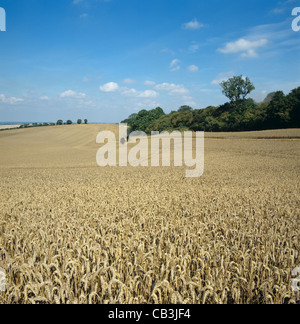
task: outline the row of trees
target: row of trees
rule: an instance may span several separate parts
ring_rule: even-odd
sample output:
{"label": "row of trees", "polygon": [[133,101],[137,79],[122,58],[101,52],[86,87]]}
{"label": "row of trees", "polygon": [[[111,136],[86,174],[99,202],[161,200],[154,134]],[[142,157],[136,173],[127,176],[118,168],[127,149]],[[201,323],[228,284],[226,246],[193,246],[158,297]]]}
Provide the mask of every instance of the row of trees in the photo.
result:
{"label": "row of trees", "polygon": [[[71,125],[74,123],[70,120],[67,120],[65,123],[63,120],[59,120],[55,123],[52,122],[48,123],[47,122],[41,123],[31,123],[33,124],[26,123],[20,126],[20,128],[38,127],[52,126],[59,125]],[[82,124],[82,120],[80,119],[78,119],[77,122],[77,124]],[[88,120],[86,119],[84,119],[84,124],[87,124],[88,122]]]}
{"label": "row of trees", "polygon": [[[67,122],[63,122],[63,120],[58,120],[56,124],[57,125],[71,125],[74,123],[70,120],[65,121]],[[83,122],[82,119],[78,119],[77,122],[77,124],[82,124],[84,121],[84,124],[87,124],[88,122],[87,118],[86,120],[85,118]]]}
{"label": "row of trees", "polygon": [[42,123],[31,123],[33,124],[26,123],[22,125],[21,124],[19,128],[22,128],[37,127],[54,126],[55,126],[55,123],[49,123],[46,122]]}
{"label": "row of trees", "polygon": [[223,131],[246,131],[270,129],[291,128],[300,128],[300,87],[293,89],[287,96],[281,91],[273,92],[267,95],[264,101],[260,103],[256,103],[252,98],[246,99],[246,96],[255,89],[254,86],[249,79],[241,76],[229,79],[221,84],[223,92],[231,101],[219,106],[210,106],[204,109],[195,110],[188,106],[181,106],[178,111],[173,111],[166,115],[161,107],[149,111],[143,110],[136,114],[132,114],[124,122],[130,126],[130,131],[140,130],[150,134],[153,131],[159,131],[186,130],[214,132]]}
{"label": "row of trees", "polygon": [[127,123],[130,128],[130,131],[146,131],[155,121],[160,120],[161,117],[165,116],[165,114],[162,108],[158,107],[157,108],[149,111],[145,110],[142,110],[138,113],[131,114],[128,118],[121,122],[123,123]]}

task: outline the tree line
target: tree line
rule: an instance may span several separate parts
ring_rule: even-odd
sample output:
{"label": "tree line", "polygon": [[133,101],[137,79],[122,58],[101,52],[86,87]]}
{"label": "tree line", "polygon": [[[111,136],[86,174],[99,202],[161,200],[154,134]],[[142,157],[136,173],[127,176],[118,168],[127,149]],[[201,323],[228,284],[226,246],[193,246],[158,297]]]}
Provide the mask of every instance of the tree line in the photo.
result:
{"label": "tree line", "polygon": [[[70,125],[74,123],[70,120],[65,121],[67,122],[63,122],[63,120],[58,120],[56,124],[57,125]],[[88,122],[87,118],[86,120],[85,118],[83,122],[82,119],[78,119],[77,122],[77,124],[82,124],[84,121],[84,124],[87,124]]]}
{"label": "tree line", "polygon": [[[52,126],[59,125],[71,125],[73,124],[72,120],[68,120],[64,122],[63,120],[59,120],[55,123],[52,122],[48,123],[47,122],[41,123],[31,123],[33,124],[26,123],[20,126],[19,128],[38,127]],[[86,119],[85,118],[82,122],[82,119],[78,119],[77,122],[77,124],[82,124],[84,121],[84,124],[88,124],[88,120]]]}
{"label": "tree line", "polygon": [[249,79],[241,76],[236,76],[221,83],[222,91],[224,95],[228,97],[230,101],[218,106],[212,106],[202,109],[194,109],[189,106],[182,106],[177,110],[167,114],[159,107],[149,111],[143,110],[137,113],[131,115],[121,123],[127,123],[131,131],[143,131],[149,134],[153,131],[167,131],[178,130],[182,131],[187,130],[213,132],[242,131],[250,131],[271,129],[294,128],[300,128],[300,87],[294,89],[286,96],[283,91],[270,92],[263,101],[259,103],[255,102],[252,98],[246,98],[255,88]]}

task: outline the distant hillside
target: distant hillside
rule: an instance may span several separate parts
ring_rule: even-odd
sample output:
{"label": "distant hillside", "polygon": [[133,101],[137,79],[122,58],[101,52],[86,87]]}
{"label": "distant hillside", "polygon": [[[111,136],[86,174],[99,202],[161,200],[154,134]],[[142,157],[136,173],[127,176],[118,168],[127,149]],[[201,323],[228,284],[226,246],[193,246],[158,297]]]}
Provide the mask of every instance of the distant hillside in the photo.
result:
{"label": "distant hillside", "polygon": [[96,143],[96,138],[99,132],[104,130],[109,131],[118,132],[117,125],[100,124],[94,125],[67,125],[48,127],[31,127],[0,132],[0,170],[3,168],[30,168],[83,167],[97,166],[96,161],[96,153],[99,147]]}

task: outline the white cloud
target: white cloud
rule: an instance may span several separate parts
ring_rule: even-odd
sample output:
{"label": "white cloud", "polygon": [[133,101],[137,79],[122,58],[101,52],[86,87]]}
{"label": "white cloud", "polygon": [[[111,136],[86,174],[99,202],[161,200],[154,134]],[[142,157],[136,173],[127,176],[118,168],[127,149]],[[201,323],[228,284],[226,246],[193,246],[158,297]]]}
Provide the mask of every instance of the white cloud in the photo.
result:
{"label": "white cloud", "polygon": [[150,99],[146,99],[141,102],[137,102],[136,105],[136,111],[137,111],[141,109],[154,109],[152,108],[162,106],[161,103]]}
{"label": "white cloud", "polygon": [[197,72],[199,70],[198,66],[194,65],[190,65],[188,68],[189,71],[192,72]]}
{"label": "white cloud", "polygon": [[78,93],[72,90],[68,90],[60,94],[60,97],[63,98],[70,98],[79,99],[86,98],[86,94],[84,93]]}
{"label": "white cloud", "polygon": [[183,95],[189,93],[189,89],[188,91],[185,87],[179,87],[175,89],[174,89],[169,92],[170,95]]}
{"label": "white cloud", "polygon": [[268,40],[264,38],[255,41],[251,41],[244,38],[241,38],[236,41],[232,42],[228,42],[224,48],[222,48],[218,49],[218,51],[224,54],[239,53],[241,53],[241,57],[248,58],[254,58],[258,56],[257,52],[256,52],[260,47],[264,47],[268,42]]}
{"label": "white cloud", "polygon": [[99,76],[94,76],[92,77],[84,76],[82,80],[82,82],[86,83],[91,82],[97,81],[103,77]]}
{"label": "white cloud", "polygon": [[297,34],[299,34],[291,32],[290,22],[288,25],[286,20],[279,23],[272,24],[268,24],[252,27],[249,31],[248,39],[254,39],[252,40],[263,39],[268,39],[268,50],[271,50],[271,53],[280,53],[284,49],[289,49],[298,50],[299,42],[299,38]]}
{"label": "white cloud", "polygon": [[144,85],[149,86],[155,86],[156,83],[153,81],[148,80],[144,82]]}
{"label": "white cloud", "polygon": [[182,68],[178,65],[176,66],[170,70],[172,71],[170,72],[175,72],[180,70]]}
{"label": "white cloud", "polygon": [[181,62],[177,59],[173,59],[175,60],[172,60],[171,64],[170,62],[170,67],[173,67],[180,63]]}
{"label": "white cloud", "polygon": [[140,92],[138,96],[140,98],[157,98],[159,96],[158,92],[157,92],[153,90],[146,90],[141,92]]}
{"label": "white cloud", "polygon": [[193,99],[191,96],[183,96],[184,104],[190,106],[194,107],[198,105],[197,104]]}
{"label": "white cloud", "polygon": [[277,3],[277,7],[276,7],[270,12],[273,14],[280,14],[284,13],[288,10],[291,9],[291,6],[296,3],[296,0],[288,0],[284,1],[281,1]]}
{"label": "white cloud", "polygon": [[22,102],[25,100],[23,99],[16,98],[14,97],[7,97],[3,94],[0,94],[0,101],[4,102],[2,103],[10,104],[12,105],[18,103],[18,102]]}
{"label": "white cloud", "polygon": [[163,84],[159,84],[154,87],[155,90],[169,91],[169,95],[181,95],[179,94],[183,95],[189,93],[189,89],[188,91],[183,85],[178,85],[170,83],[161,83]]}
{"label": "white cloud", "polygon": [[169,90],[179,89],[177,88],[182,87],[184,86],[174,84],[172,83],[162,83],[157,85],[156,84],[155,89],[160,90],[171,91]]}
{"label": "white cloud", "polygon": [[197,30],[203,27],[204,27],[204,25],[198,22],[197,19],[195,19],[191,21],[183,24],[183,28],[187,30]]}
{"label": "white cloud", "polygon": [[160,52],[162,53],[166,53],[172,55],[172,56],[176,54],[175,51],[174,51],[171,49],[167,48],[163,48]]}
{"label": "white cloud", "polygon": [[46,101],[49,101],[51,99],[47,96],[42,96],[41,95],[40,100]]}
{"label": "white cloud", "polygon": [[117,83],[113,82],[108,82],[110,83],[107,83],[99,87],[100,91],[105,92],[114,92],[118,90],[119,89],[119,85]]}
{"label": "white cloud", "polygon": [[136,81],[132,79],[128,78],[127,78],[123,80],[123,84],[130,85],[130,84],[134,84]]}
{"label": "white cloud", "polygon": [[213,85],[219,85],[221,82],[226,81],[230,78],[234,76],[235,72],[234,71],[230,71],[228,72],[223,72],[218,74],[216,78],[217,79],[215,79],[210,83]]}
{"label": "white cloud", "polygon": [[180,68],[181,68],[179,64],[180,62],[180,60],[176,59],[174,59],[170,64],[171,71],[174,72],[180,70]]}
{"label": "white cloud", "polygon": [[137,96],[138,92],[136,89],[132,88],[133,89],[128,89],[126,88],[122,93],[122,95],[129,97],[133,97]]}
{"label": "white cloud", "polygon": [[236,53],[243,58],[256,58],[261,55],[261,53],[268,57],[279,55],[283,55],[283,51],[299,51],[299,40],[298,33],[293,33],[291,30],[291,24],[286,19],[278,23],[270,24],[258,25],[250,28],[247,34],[235,41],[227,43],[223,47],[218,49],[218,51],[225,54]]}
{"label": "white cloud", "polygon": [[137,90],[133,88],[131,89],[125,89],[122,93],[122,95],[129,97],[144,98],[157,98],[159,95],[159,93],[153,90],[151,90],[137,91]]}
{"label": "white cloud", "polygon": [[188,51],[192,53],[195,53],[199,50],[200,46],[197,42],[191,42],[193,43],[189,46]]}

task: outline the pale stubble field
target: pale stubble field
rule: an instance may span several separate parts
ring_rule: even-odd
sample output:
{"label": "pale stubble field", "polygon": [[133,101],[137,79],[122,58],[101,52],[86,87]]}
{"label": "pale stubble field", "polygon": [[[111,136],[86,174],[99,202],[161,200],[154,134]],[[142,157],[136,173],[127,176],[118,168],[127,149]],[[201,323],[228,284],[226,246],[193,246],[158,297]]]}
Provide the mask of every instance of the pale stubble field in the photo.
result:
{"label": "pale stubble field", "polygon": [[96,137],[99,131],[116,129],[117,125],[75,125],[0,131],[0,266],[6,273],[6,292],[0,292],[0,303],[120,303],[124,304],[151,303],[165,304],[174,303],[300,303],[299,293],[292,290],[292,270],[300,265],[299,201],[300,147],[300,130],[290,130],[232,134],[206,134],[205,147],[205,171],[201,178],[185,179],[185,168],[132,168],[99,168],[96,163]]}

